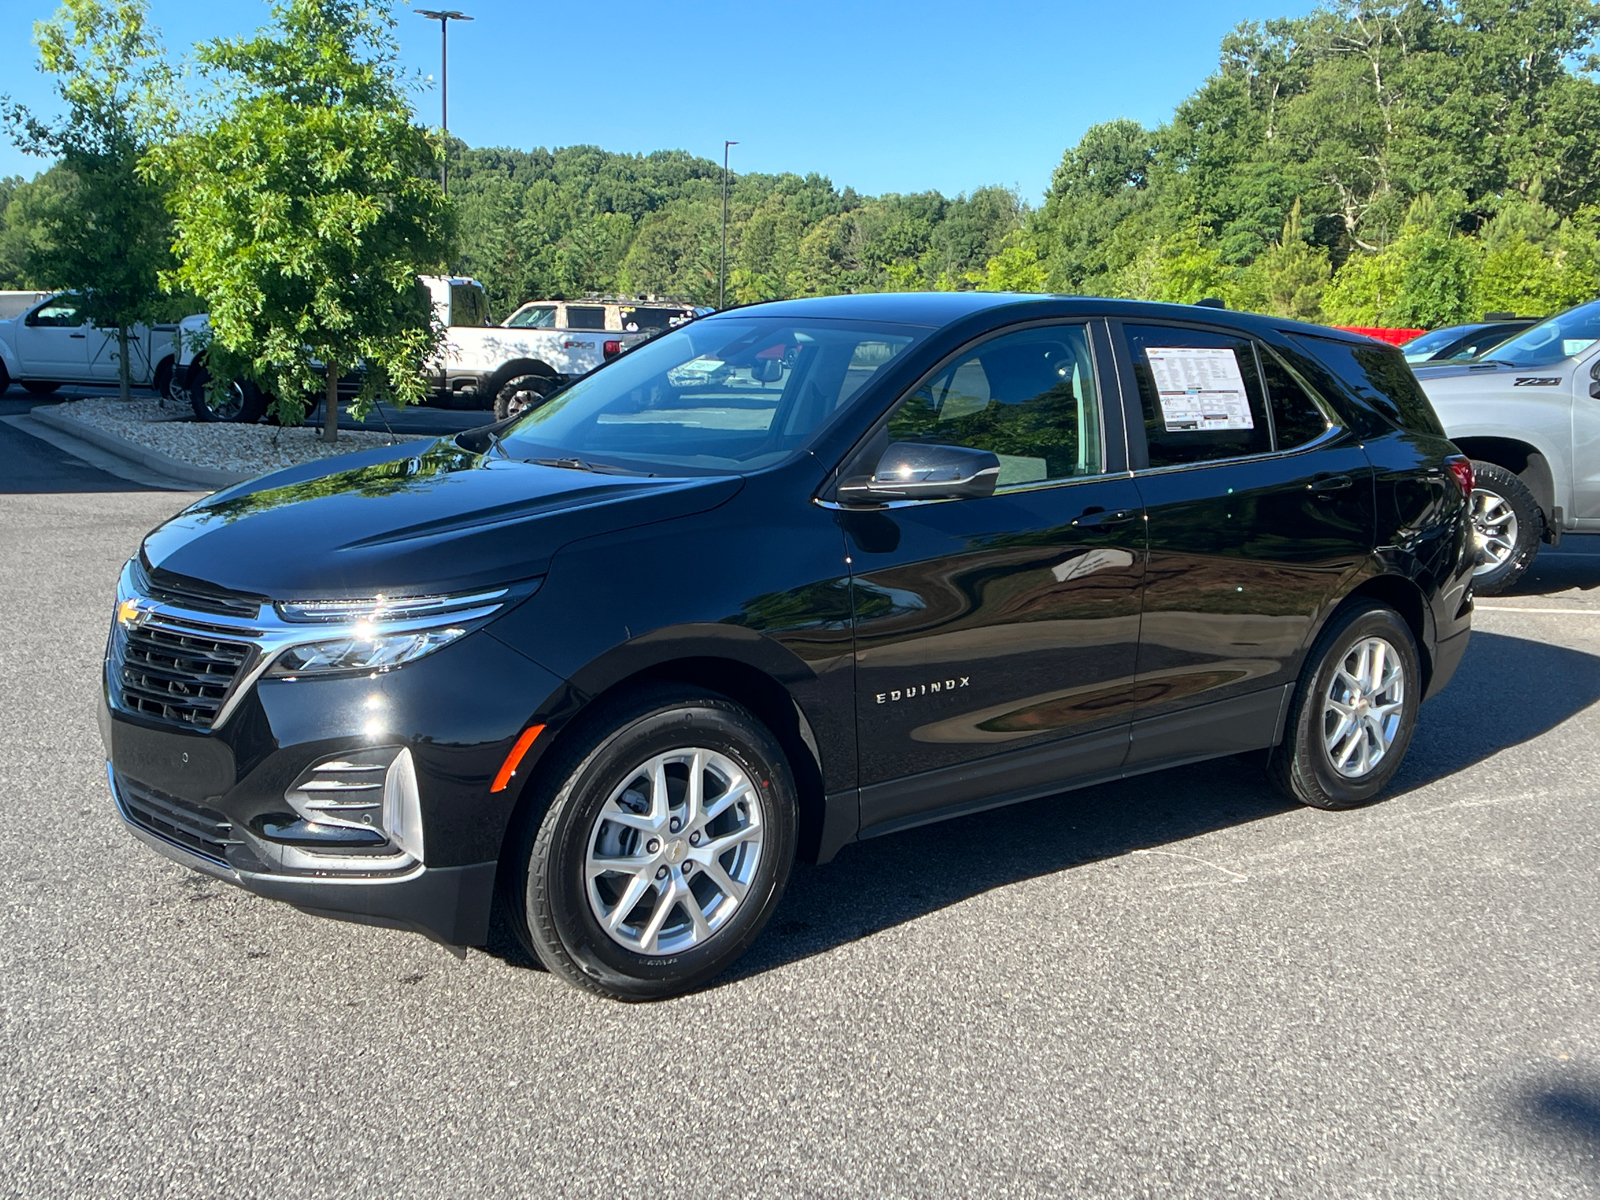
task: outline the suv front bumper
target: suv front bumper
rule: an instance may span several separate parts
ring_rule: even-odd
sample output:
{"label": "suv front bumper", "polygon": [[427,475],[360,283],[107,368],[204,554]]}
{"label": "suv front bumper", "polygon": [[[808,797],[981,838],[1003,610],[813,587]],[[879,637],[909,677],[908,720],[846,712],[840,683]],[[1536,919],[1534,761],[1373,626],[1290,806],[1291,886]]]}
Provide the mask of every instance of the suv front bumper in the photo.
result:
{"label": "suv front bumper", "polygon": [[149,827],[130,810],[112,766],[107,762],[108,783],[120,817],[138,840],[185,867],[236,885],[265,898],[283,901],[315,915],[415,931],[450,945],[479,945],[487,940],[488,918],[497,865],[495,861],[456,867],[428,867],[416,862],[401,871],[378,875],[335,875],[314,876],[245,870],[198,853]]}

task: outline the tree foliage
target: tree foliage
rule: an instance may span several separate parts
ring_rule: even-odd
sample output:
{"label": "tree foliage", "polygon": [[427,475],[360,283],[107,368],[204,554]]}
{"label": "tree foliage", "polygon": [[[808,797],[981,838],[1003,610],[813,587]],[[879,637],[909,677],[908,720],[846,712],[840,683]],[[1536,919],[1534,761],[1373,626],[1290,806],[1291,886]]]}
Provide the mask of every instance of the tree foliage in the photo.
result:
{"label": "tree foliage", "polygon": [[12,101],[0,102],[0,111],[17,145],[30,153],[57,160],[59,165],[33,184],[12,184],[0,223],[0,271],[48,288],[78,291],[82,296],[81,311],[95,326],[118,329],[121,389],[126,399],[130,381],[129,328],[157,316],[162,307],[159,272],[168,265],[168,224],[160,190],[138,174],[141,158],[170,133],[174,120],[171,98],[172,77],[156,32],[148,26],[146,0],[65,0],[53,18],[34,26],[41,72],[52,75],[66,110],[62,118],[46,122]]}
{"label": "tree foliage", "polygon": [[[207,299],[213,332],[213,375],[221,379],[237,371],[272,393],[280,417],[298,423],[314,391],[331,393],[340,375],[361,372],[360,411],[380,394],[403,404],[423,397],[427,363],[441,335],[416,275],[443,267],[451,241],[449,210],[433,178],[439,148],[414,119],[397,65],[390,15],[359,0],[284,0],[273,8],[274,24],[250,38],[217,40],[198,48],[200,63],[222,88],[214,113],[196,130],[165,145],[153,161],[152,172],[169,181],[179,263],[167,280]],[[337,404],[326,405],[328,437],[334,436]]]}

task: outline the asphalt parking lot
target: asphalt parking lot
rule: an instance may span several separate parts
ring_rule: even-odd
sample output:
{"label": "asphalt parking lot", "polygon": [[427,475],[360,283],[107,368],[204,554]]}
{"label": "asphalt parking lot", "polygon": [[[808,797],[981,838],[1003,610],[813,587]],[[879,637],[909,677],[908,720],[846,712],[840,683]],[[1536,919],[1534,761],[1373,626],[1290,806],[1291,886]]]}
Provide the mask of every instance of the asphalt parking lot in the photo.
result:
{"label": "asphalt parking lot", "polygon": [[0,423],[0,893],[0,1194],[11,1196],[1005,1196],[1580,1197],[1600,1190],[1600,541],[1577,537],[1544,554],[1514,595],[1480,603],[1473,644],[1456,682],[1426,709],[1410,756],[1387,800],[1342,815],[1289,807],[1246,762],[1227,760],[1093,789],[850,847],[829,868],[799,868],[777,919],[734,975],[687,999],[633,1008],[581,995],[534,968],[502,939],[461,959],[417,936],[318,920],[198,876],[152,855],[122,831],[110,805],[92,711],[115,574],[142,534],[191,498],[114,478]]}

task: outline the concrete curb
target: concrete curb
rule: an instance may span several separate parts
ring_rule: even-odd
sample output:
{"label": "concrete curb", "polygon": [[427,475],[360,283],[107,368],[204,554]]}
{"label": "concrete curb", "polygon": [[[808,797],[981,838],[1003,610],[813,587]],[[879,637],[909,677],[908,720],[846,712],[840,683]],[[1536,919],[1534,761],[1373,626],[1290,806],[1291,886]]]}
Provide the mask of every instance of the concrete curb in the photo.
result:
{"label": "concrete curb", "polygon": [[257,477],[259,473],[237,472],[195,466],[141,446],[91,425],[62,415],[50,408],[41,406],[33,409],[30,414],[32,419],[68,435],[90,443],[103,450],[171,478],[211,489],[225,488]]}

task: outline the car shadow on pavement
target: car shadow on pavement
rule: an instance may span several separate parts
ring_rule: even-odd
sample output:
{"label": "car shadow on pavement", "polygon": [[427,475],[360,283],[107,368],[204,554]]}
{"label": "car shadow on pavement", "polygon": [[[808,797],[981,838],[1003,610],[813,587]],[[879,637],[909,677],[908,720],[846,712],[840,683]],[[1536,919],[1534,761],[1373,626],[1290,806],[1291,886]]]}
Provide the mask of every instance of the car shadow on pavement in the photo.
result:
{"label": "car shadow on pavement", "polygon": [[[1257,755],[1211,761],[1043,798],[848,845],[826,867],[796,864],[785,896],[769,927],[735,966],[706,986],[716,988],[829,950],[1008,885],[1279,815],[1298,807],[1267,782]],[[1600,700],[1600,657],[1511,636],[1478,632],[1450,687],[1424,708],[1416,739],[1386,799],[1448,777],[1504,749],[1530,740]],[[536,968],[496,910],[486,951],[512,965]],[[1504,684],[1514,680],[1513,703],[1505,703]],[[1496,705],[1484,705],[1482,696],[1499,694]]]}
{"label": "car shadow on pavement", "polygon": [[1499,596],[1482,598],[1484,602],[1492,604],[1504,598],[1542,596],[1569,590],[1592,591],[1600,588],[1600,536],[1582,535],[1568,535],[1559,549],[1543,548],[1523,577]]}
{"label": "car shadow on pavement", "polygon": [[[1296,806],[1270,786],[1253,756],[1215,760],[995,810],[848,846],[833,863],[821,868],[798,864],[772,925],[738,964],[710,986],[754,975],[917,918],[996,888],[1090,863],[1152,849],[1291,811]],[[1511,636],[1478,632],[1454,681],[1426,707],[1408,758],[1384,798],[1393,798],[1459,772],[1499,752],[1537,737],[1600,700],[1600,656]],[[1504,684],[1515,680],[1512,704],[1505,703]],[[1497,694],[1502,702],[1485,706],[1482,697]]]}
{"label": "car shadow on pavement", "polygon": [[1508,1118],[1512,1127],[1533,1136],[1544,1144],[1547,1153],[1566,1160],[1574,1175],[1592,1175],[1600,1182],[1600,1109],[1600,1078],[1570,1062],[1544,1071],[1543,1077],[1526,1085],[1510,1099]]}

